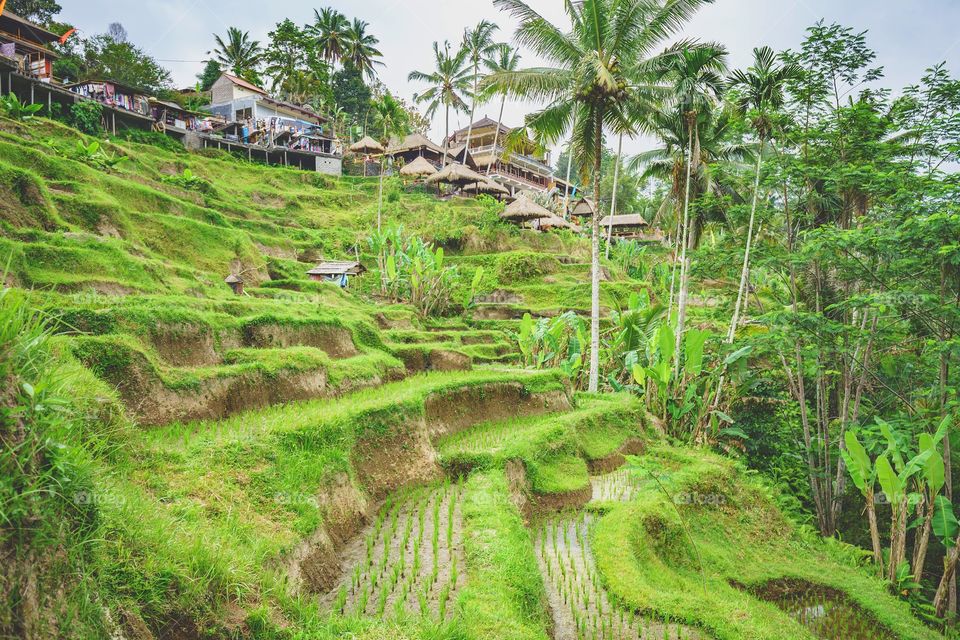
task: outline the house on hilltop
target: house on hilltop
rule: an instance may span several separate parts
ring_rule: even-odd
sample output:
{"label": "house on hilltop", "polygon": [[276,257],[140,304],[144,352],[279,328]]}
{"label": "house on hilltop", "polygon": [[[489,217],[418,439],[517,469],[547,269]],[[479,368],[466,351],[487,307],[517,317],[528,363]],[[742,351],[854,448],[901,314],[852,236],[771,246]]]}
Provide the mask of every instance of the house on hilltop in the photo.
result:
{"label": "house on hilltop", "polygon": [[48,82],[53,79],[52,66],[58,55],[47,46],[59,40],[59,36],[35,24],[8,11],[4,11],[0,16],[0,56],[13,63],[14,69],[21,74]]}
{"label": "house on hilltop", "polygon": [[221,132],[227,142],[271,148],[278,148],[309,154],[315,158],[316,171],[339,175],[342,170],[342,147],[334,135],[328,119],[309,108],[274,99],[263,89],[241,78],[225,73],[211,87],[211,104],[205,107],[206,111],[221,117],[230,124]]}
{"label": "house on hilltop", "polygon": [[521,191],[531,191],[545,193],[564,188],[564,182],[554,176],[549,151],[543,151],[531,140],[524,135],[518,140],[511,151],[507,154],[507,139],[515,130],[489,118],[485,117],[473,124],[454,133],[448,140],[448,145],[459,150],[461,154],[469,133],[469,153],[476,165],[479,172],[505,187],[514,195]]}

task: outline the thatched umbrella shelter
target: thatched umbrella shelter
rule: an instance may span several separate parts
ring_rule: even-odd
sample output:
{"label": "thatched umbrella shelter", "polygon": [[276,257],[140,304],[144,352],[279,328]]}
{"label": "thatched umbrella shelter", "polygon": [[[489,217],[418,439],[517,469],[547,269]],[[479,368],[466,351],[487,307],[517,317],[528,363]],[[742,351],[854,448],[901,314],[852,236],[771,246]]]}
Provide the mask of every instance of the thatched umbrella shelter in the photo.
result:
{"label": "thatched umbrella shelter", "polygon": [[505,210],[500,215],[501,218],[508,221],[520,223],[547,218],[553,216],[552,212],[530,199],[524,195],[520,195],[514,202],[507,206]]}
{"label": "thatched umbrella shelter", "polygon": [[462,187],[471,184],[481,184],[487,181],[486,177],[459,163],[451,163],[427,179],[427,182],[437,184],[444,183]]}
{"label": "thatched umbrella shelter", "polygon": [[421,156],[415,159],[401,168],[399,172],[401,176],[410,177],[430,177],[437,173],[437,169],[425,158]]}
{"label": "thatched umbrella shelter", "polygon": [[509,190],[499,184],[488,178],[484,182],[477,184],[471,184],[464,187],[463,191],[467,193],[485,193],[500,196],[509,195]]}
{"label": "thatched umbrella shelter", "polygon": [[365,136],[364,138],[350,146],[347,151],[360,155],[376,155],[383,154],[385,150],[384,146],[369,136]]}

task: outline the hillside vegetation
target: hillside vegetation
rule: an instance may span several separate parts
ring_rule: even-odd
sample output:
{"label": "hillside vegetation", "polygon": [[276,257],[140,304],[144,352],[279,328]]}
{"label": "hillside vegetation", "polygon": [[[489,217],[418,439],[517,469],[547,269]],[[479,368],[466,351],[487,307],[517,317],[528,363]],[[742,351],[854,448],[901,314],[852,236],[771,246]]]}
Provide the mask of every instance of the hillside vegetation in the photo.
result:
{"label": "hillside vegetation", "polygon": [[[378,255],[369,241],[377,213],[377,179],[329,177],[253,164],[217,152],[189,153],[166,144],[102,141],[103,160],[77,150],[93,140],[52,120],[0,121],[0,251],[7,286],[0,301],[0,372],[3,376],[0,470],[0,638],[406,638],[545,639],[566,624],[582,637],[641,637],[813,638],[812,631],[760,596],[773,580],[799,580],[833,590],[881,629],[903,638],[935,638],[867,567],[856,547],[823,539],[780,509],[788,500],[739,462],[672,442],[659,405],[611,374],[608,394],[583,394],[579,369],[529,345],[532,318],[569,314],[570,327],[590,308],[589,242],[571,233],[534,234],[500,222],[494,200],[449,198],[387,179],[383,215],[390,226],[442,248],[455,276],[450,313],[433,317],[381,293]],[[652,308],[665,293],[661,249],[652,247],[633,261],[606,260],[602,295],[604,328],[614,330],[644,295]],[[345,290],[306,277],[317,260],[358,258],[372,270]],[[736,297],[736,283],[713,282],[690,311],[693,323],[708,330]],[[569,616],[564,613],[574,581],[600,599]],[[222,280],[231,273],[243,276],[246,293],[237,297]],[[589,580],[567,575],[567,566],[589,567]],[[675,500],[677,495],[711,495],[713,502]]]}

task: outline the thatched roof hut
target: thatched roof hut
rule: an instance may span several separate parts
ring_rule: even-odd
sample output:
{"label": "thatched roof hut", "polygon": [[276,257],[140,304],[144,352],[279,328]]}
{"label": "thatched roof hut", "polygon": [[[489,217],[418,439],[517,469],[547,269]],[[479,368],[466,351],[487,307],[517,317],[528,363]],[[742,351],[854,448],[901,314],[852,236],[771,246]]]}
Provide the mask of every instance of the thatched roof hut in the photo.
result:
{"label": "thatched roof hut", "polygon": [[477,184],[470,184],[464,187],[463,191],[467,193],[484,193],[496,195],[509,195],[509,190],[497,183],[487,178],[484,182]]}
{"label": "thatched roof hut", "polygon": [[575,231],[579,231],[581,228],[560,217],[555,215],[550,215],[549,217],[541,218],[533,222],[533,227],[541,230],[552,229],[567,229]]}
{"label": "thatched roof hut", "polygon": [[500,214],[500,218],[514,222],[522,222],[552,217],[554,214],[544,207],[526,197],[525,195],[520,195],[514,202],[507,206],[503,213]]}
{"label": "thatched roof hut", "polygon": [[575,217],[590,217],[594,215],[596,211],[596,204],[592,199],[586,198],[581,198],[572,203],[571,215]]}
{"label": "thatched roof hut", "polygon": [[361,155],[378,155],[385,152],[385,147],[369,136],[365,136],[364,138],[350,146],[348,149],[349,152]]}
{"label": "thatched roof hut", "polygon": [[486,178],[470,168],[458,163],[453,163],[448,165],[426,180],[430,183],[446,183],[461,186],[484,183]]}
{"label": "thatched roof hut", "polygon": [[442,148],[432,142],[421,134],[414,133],[409,135],[403,140],[387,149],[387,154],[394,155],[404,154],[410,152],[418,152],[429,151],[435,154],[443,154]]}
{"label": "thatched roof hut", "polygon": [[400,175],[410,177],[428,177],[437,173],[437,168],[425,158],[421,156],[416,158],[411,162],[400,169]]}

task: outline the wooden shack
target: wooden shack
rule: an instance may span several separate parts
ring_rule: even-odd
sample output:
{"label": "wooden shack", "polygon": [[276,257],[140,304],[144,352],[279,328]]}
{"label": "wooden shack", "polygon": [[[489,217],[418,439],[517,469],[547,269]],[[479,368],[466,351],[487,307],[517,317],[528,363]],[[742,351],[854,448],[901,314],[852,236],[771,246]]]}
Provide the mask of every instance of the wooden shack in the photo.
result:
{"label": "wooden shack", "polygon": [[348,287],[349,277],[354,276],[358,276],[367,271],[366,268],[358,262],[352,261],[324,261],[312,269],[307,272],[309,278],[315,281],[336,283],[343,288]]}

